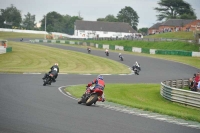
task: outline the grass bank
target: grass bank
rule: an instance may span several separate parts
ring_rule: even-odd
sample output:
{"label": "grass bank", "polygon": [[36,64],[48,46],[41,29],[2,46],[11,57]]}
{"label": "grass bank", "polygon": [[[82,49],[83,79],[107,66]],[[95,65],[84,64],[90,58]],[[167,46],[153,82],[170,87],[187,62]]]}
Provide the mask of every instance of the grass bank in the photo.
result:
{"label": "grass bank", "polygon": [[176,39],[180,39],[191,40],[195,39],[194,36],[193,32],[187,32],[181,31],[179,32],[167,32],[153,35],[145,36],[145,38],[163,38]]}
{"label": "grass bank", "polygon": [[192,44],[188,42],[172,41],[174,42],[153,42],[141,41],[125,40],[84,40],[84,41],[93,43],[102,44],[118,45],[123,46],[137,47],[142,48],[154,49],[169,50],[174,50],[191,51],[197,51],[198,53],[200,45],[194,44]]}
{"label": "grass bank", "polygon": [[44,38],[44,34],[38,34],[24,33],[9,32],[0,32],[0,37],[1,39],[16,38]]}
{"label": "grass bank", "polygon": [[[12,52],[4,54],[0,54],[0,72],[13,73],[34,72],[47,72],[52,65],[56,62],[58,62],[60,67],[60,72],[63,73],[85,73],[83,74],[92,73],[106,73],[115,74],[126,73],[130,73],[130,70],[124,65],[115,61],[104,58],[99,57],[92,55],[66,50],[59,49],[35,44],[31,44],[18,42],[9,42],[9,46],[11,46],[13,50]],[[101,65],[98,63],[101,62]]]}
{"label": "grass bank", "polygon": [[[160,85],[158,84],[106,84],[105,93],[106,99],[107,101],[116,103],[124,105],[131,107],[138,108],[144,110],[153,112],[177,117],[178,118],[200,122],[200,117],[199,113],[200,109],[182,105],[177,103],[174,103],[163,98],[160,94]],[[74,96],[78,98],[80,98],[84,92],[85,90],[85,85],[81,85],[79,86],[72,86],[65,88],[67,89],[64,90],[69,92]]]}

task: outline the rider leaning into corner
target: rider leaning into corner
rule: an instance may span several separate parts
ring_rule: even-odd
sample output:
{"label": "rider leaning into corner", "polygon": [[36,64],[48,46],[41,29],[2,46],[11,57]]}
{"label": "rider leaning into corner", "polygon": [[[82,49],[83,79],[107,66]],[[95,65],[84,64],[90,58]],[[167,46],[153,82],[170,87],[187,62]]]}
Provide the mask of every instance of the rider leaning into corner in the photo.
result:
{"label": "rider leaning into corner", "polygon": [[109,52],[107,48],[105,49],[105,53]]}
{"label": "rider leaning into corner", "polygon": [[49,72],[47,75],[47,72],[42,79],[44,79],[48,76],[49,73],[50,75],[50,73],[54,75],[53,80],[53,82],[56,82],[55,78],[56,79],[57,78],[59,71],[58,63],[56,63],[50,68],[51,70]]}
{"label": "rider leaning into corner", "polygon": [[[102,75],[98,75],[96,79],[95,79],[90,83],[87,85],[90,86],[94,84],[95,84],[95,85],[93,89],[97,88],[102,90],[103,92],[105,87],[105,81],[104,83],[103,76]],[[105,101],[104,91],[101,98],[102,103],[103,102]]]}
{"label": "rider leaning into corner", "polygon": [[136,60],[135,64],[133,64],[132,69],[133,71],[136,67],[136,69],[141,70],[140,65]]}
{"label": "rider leaning into corner", "polygon": [[119,52],[119,58],[123,57],[122,56],[121,52],[120,54]]}

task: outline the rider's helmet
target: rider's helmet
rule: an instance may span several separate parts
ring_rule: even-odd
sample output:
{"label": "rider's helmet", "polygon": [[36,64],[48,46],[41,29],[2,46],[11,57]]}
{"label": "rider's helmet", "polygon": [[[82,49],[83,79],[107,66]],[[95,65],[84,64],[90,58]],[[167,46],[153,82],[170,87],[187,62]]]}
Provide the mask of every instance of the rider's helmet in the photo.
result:
{"label": "rider's helmet", "polygon": [[102,75],[98,75],[97,78],[98,79],[99,79],[103,80],[103,76]]}
{"label": "rider's helmet", "polygon": [[121,55],[121,53],[118,54]]}
{"label": "rider's helmet", "polygon": [[58,66],[58,63],[55,63],[56,66]]}
{"label": "rider's helmet", "polygon": [[139,66],[139,65],[137,61],[136,62],[136,66],[140,67]]}

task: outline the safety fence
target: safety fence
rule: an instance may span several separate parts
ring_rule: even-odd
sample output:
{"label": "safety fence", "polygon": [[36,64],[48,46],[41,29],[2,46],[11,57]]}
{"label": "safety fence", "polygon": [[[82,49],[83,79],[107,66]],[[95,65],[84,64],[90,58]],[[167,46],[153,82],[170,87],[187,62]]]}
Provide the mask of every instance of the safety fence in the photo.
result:
{"label": "safety fence", "polygon": [[104,49],[119,50],[133,52],[141,53],[154,54],[171,55],[188,56],[196,57],[200,57],[200,52],[185,51],[177,50],[162,50],[154,49],[142,48],[127,46],[112,45],[108,44],[96,44],[88,42],[84,42],[84,40],[78,41],[62,40],[41,40],[35,39],[37,40],[30,40],[30,42],[39,42],[50,43],[54,43],[71,44],[82,45],[94,47]]}
{"label": "safety fence", "polygon": [[179,89],[177,88],[182,88],[188,86],[189,84],[189,79],[180,79],[178,80],[170,80],[161,82],[161,86],[160,93],[162,96],[163,97],[171,101],[179,103],[186,105],[188,105],[200,108],[200,92],[195,92],[187,90]]}
{"label": "safety fence", "polygon": [[[87,40],[111,40],[109,41],[116,40],[127,40],[140,41],[155,42],[161,42],[163,41],[168,42],[179,41],[193,43],[195,42],[193,40],[179,39],[175,39],[161,38],[141,38],[127,37],[120,38],[116,37],[100,37],[98,38],[87,38]],[[82,38],[73,38],[73,40],[82,40]]]}

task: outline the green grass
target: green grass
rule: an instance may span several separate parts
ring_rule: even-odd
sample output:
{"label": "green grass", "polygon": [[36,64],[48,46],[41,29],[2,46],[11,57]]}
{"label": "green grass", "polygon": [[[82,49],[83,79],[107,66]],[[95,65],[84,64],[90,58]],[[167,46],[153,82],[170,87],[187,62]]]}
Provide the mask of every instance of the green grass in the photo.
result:
{"label": "green grass", "polygon": [[163,41],[161,42],[154,42],[140,41],[124,40],[85,40],[83,41],[88,42],[100,44],[105,44],[116,45],[125,46],[136,47],[143,48],[154,49],[171,50],[175,50],[192,51],[197,51],[198,53],[200,45],[196,44],[194,44],[187,42],[182,42],[178,41],[168,42]]}
{"label": "green grass", "polygon": [[38,34],[24,33],[9,32],[0,32],[0,37],[1,39],[16,38],[44,38],[44,34]]}
{"label": "green grass", "polygon": [[200,57],[193,57],[183,56],[167,55],[154,55],[142,53],[135,53],[123,51],[119,51],[122,53],[135,55],[140,56],[155,58],[166,60],[177,62],[178,62],[192,66],[200,69]]}
{"label": "green grass", "polygon": [[18,42],[9,42],[9,46],[11,46],[13,50],[12,52],[4,54],[0,54],[0,72],[13,73],[34,72],[47,72],[52,65],[56,62],[58,62],[60,67],[60,72],[63,73],[106,73],[115,74],[126,73],[130,73],[130,70],[124,65],[115,61],[104,58],[99,57],[92,55],[66,50],[59,49],[35,44],[31,44]]}
{"label": "green grass", "polygon": [[185,32],[182,31],[178,32],[169,32],[158,34],[153,35],[145,36],[145,38],[164,38],[175,39],[179,39],[194,40],[195,39],[194,36],[193,32]]}
{"label": "green grass", "polygon": [[[124,65],[117,63],[113,61],[101,58],[98,58],[92,55],[70,51],[47,47],[35,44],[22,43],[14,42],[8,42],[8,45],[14,49],[11,53],[1,54],[0,57],[0,72],[47,72],[50,66],[56,62],[60,63],[60,71],[64,73],[124,73],[128,73],[129,71]],[[168,101],[161,97],[160,92],[160,84],[107,84],[105,89],[106,99],[109,101],[127,105],[128,106],[139,108],[141,109],[177,117],[200,122],[199,110],[179,104]],[[200,58],[194,57],[187,57],[167,55],[152,55],[140,53],[135,53],[123,51],[113,51],[116,52],[120,52],[133,55],[144,56],[169,60],[175,61],[183,63],[200,68]],[[23,37],[32,38],[43,38],[43,35],[27,34],[0,32],[0,38],[4,39],[11,38],[19,38]],[[73,95],[80,97],[83,93],[85,89],[85,85],[81,86],[75,86],[66,89]],[[99,67],[99,61],[103,62],[105,65]],[[120,41],[118,44],[122,44],[127,42]],[[109,42],[103,44],[108,44],[112,41],[107,41]],[[82,46],[80,47],[84,48],[87,46]],[[57,45],[63,45],[62,43]]]}
{"label": "green grass", "polygon": [[[106,84],[105,92],[105,96],[107,101],[116,103],[124,105],[131,107],[137,108],[148,111],[154,112],[171,116],[173,116],[184,119],[189,120],[200,122],[200,117],[199,113],[200,109],[195,108],[183,105],[169,101],[163,98],[160,94],[160,85],[158,84]],[[80,98],[85,91],[85,85],[81,85],[77,86],[71,86],[66,88],[65,91],[67,91],[71,93],[74,97]]]}

